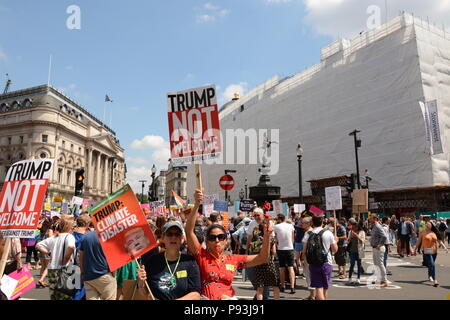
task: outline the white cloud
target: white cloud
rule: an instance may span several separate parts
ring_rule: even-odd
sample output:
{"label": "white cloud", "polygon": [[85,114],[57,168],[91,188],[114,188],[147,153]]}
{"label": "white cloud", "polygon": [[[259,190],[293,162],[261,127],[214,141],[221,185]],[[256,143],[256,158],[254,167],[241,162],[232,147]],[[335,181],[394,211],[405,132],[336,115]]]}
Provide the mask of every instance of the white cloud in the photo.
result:
{"label": "white cloud", "polygon": [[71,71],[73,70],[73,66],[69,65],[65,67],[66,70]]}
{"label": "white cloud", "polygon": [[126,162],[128,163],[140,165],[144,165],[142,166],[148,165],[148,160],[142,157],[126,157]]}
{"label": "white cloud", "polygon": [[206,14],[201,14],[203,15],[197,15],[196,19],[197,23],[203,23],[214,22],[216,20],[215,16]]}
{"label": "white cloud", "polygon": [[247,88],[248,84],[245,82],[241,82],[237,84],[232,84],[227,87],[220,97],[219,102],[220,106],[228,102],[234,98],[234,93],[239,93],[241,96],[247,92]]}
{"label": "white cloud", "polygon": [[145,136],[145,137],[139,140],[139,139],[134,140],[131,145],[131,148],[136,149],[142,149],[151,148],[158,149],[164,147],[166,143],[163,137],[159,136]]}
{"label": "white cloud", "polygon": [[[126,160],[129,165],[127,176],[127,180],[136,192],[141,192],[141,184],[137,181],[142,180],[149,180],[150,183],[151,166],[154,164],[158,170],[157,176],[160,170],[166,170],[168,166],[168,160],[170,157],[170,143],[160,136],[146,136],[143,138],[134,140],[131,145],[131,149],[144,150],[145,156],[127,157]],[[146,155],[150,152],[150,157]],[[151,148],[151,152],[147,151]],[[150,159],[152,163],[150,164]]]}
{"label": "white cloud", "polygon": [[[374,5],[380,7],[381,23],[386,22],[386,13],[385,0],[303,0],[306,7],[307,14],[303,21],[314,29],[313,30],[319,34],[331,36],[335,38],[341,37],[352,38],[359,34],[359,32],[368,30],[367,22],[373,13],[366,13],[369,7]],[[396,16],[402,11],[409,12],[426,20],[428,16],[430,21],[439,26],[450,19],[450,0],[388,0],[388,18],[391,19]]]}
{"label": "white cloud", "polygon": [[207,23],[214,22],[222,18],[223,18],[230,13],[230,9],[223,9],[222,8],[209,2],[204,5],[202,9],[204,12],[201,13],[196,16],[196,22],[199,23]]}
{"label": "white cloud", "polygon": [[219,9],[219,7],[214,5],[211,3],[206,3],[204,6],[205,9],[210,10],[215,10]]}
{"label": "white cloud", "polygon": [[266,2],[271,3],[284,3],[291,2],[291,0],[266,0]]}
{"label": "white cloud", "polygon": [[163,168],[163,169],[167,167],[169,158],[170,158],[170,151],[169,147],[165,147],[163,148],[157,149],[152,155],[152,159],[157,167],[159,168]]}
{"label": "white cloud", "polygon": [[138,167],[128,166],[127,167],[127,176],[126,181],[130,184],[132,188],[135,193],[141,193],[142,191],[142,184],[138,181],[141,180],[147,180],[144,187],[144,194],[146,194],[148,190],[148,186],[151,181],[151,168],[143,166]]}
{"label": "white cloud", "polygon": [[3,61],[7,61],[7,56],[1,48],[0,51],[0,61],[3,60]]}

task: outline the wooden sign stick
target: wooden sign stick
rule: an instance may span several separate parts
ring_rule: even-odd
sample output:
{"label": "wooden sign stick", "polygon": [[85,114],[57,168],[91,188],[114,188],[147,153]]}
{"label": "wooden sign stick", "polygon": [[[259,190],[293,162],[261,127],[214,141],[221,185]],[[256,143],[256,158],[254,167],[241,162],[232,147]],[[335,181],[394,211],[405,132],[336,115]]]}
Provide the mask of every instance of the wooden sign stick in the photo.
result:
{"label": "wooden sign stick", "polygon": [[197,189],[203,190],[202,189],[202,183],[201,172],[201,168],[200,164],[195,164],[195,168],[196,182]]}
{"label": "wooden sign stick", "polygon": [[[146,280],[145,283],[145,284],[151,298],[151,300],[155,300],[155,299],[149,286]],[[136,262],[139,269],[141,268],[141,266],[138,260],[139,259],[135,259]]]}
{"label": "wooden sign stick", "polygon": [[334,231],[335,235],[336,238],[337,236],[337,224],[336,213],[334,209],[333,211],[333,215],[335,223]]}

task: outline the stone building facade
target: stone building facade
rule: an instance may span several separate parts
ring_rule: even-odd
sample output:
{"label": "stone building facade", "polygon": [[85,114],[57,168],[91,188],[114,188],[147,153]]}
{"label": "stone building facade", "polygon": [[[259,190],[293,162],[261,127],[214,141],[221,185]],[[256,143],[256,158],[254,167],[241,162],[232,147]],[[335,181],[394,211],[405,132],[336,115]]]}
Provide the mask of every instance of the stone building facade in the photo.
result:
{"label": "stone building facade", "polygon": [[123,186],[126,172],[124,152],[114,132],[89,112],[66,96],[50,86],[44,85],[0,95],[0,183],[3,183],[8,168],[15,162],[26,159],[45,158],[51,158],[55,159],[53,171],[47,193],[46,201],[52,202],[56,196],[61,196],[67,202],[71,200],[75,189],[75,172],[82,167],[85,171],[85,178],[84,189],[82,197],[87,199],[100,200],[104,198],[114,191]]}

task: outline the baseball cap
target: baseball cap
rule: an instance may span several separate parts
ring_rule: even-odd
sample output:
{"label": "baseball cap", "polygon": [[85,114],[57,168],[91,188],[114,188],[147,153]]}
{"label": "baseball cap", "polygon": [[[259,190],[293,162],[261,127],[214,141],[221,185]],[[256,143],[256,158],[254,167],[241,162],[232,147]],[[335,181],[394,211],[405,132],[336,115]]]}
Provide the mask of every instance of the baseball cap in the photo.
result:
{"label": "baseball cap", "polygon": [[173,227],[177,227],[182,233],[184,233],[184,229],[182,225],[179,221],[170,221],[163,225],[162,232],[165,233],[171,228]]}

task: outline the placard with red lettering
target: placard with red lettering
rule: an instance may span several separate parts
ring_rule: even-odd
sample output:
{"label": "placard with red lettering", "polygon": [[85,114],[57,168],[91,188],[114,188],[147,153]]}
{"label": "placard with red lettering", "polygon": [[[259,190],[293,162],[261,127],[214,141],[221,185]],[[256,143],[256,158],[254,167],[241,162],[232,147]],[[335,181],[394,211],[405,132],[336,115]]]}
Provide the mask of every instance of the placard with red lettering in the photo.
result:
{"label": "placard with red lettering", "polygon": [[54,159],[37,159],[35,160],[25,160],[14,163],[8,170],[0,196],[0,232],[6,237],[34,238],[40,215],[44,201],[49,179],[51,175]]}
{"label": "placard with red lettering", "polygon": [[218,157],[222,149],[219,119],[219,112],[217,102],[215,85],[211,85],[167,94],[168,115],[171,157],[174,164],[187,163],[198,160],[212,159]]}
{"label": "placard with red lettering", "polygon": [[157,244],[156,239],[149,225],[137,199],[130,186],[127,184],[109,197],[105,199],[95,206],[89,209],[90,215],[97,233],[111,271],[113,271],[128,263],[154,248]]}

